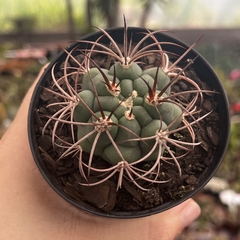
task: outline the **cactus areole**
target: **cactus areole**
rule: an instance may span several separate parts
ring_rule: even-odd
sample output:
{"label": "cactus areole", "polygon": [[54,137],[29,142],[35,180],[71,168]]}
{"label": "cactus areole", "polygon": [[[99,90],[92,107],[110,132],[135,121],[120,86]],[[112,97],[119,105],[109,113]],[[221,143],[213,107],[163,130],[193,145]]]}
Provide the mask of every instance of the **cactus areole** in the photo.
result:
{"label": "cactus areole", "polygon": [[99,32],[78,41],[60,54],[47,68],[35,90],[35,96],[30,107],[35,112],[36,118],[29,117],[29,137],[37,140],[37,145],[30,141],[35,161],[48,182],[63,197],[81,209],[101,215],[113,217],[137,217],[149,215],[153,212],[160,212],[176,205],[192,196],[196,188],[201,189],[212,176],[219,165],[224,154],[228,138],[229,123],[226,97],[219,81],[210,67],[193,49],[197,42],[189,47],[157,31],[135,28],[128,29],[124,20],[124,28],[105,30],[98,28]]}

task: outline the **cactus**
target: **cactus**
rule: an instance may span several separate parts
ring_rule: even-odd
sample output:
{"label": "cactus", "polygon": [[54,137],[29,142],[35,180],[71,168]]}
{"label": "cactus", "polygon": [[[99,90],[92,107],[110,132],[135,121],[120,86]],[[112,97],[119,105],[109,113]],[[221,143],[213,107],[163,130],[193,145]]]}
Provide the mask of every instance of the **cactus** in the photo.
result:
{"label": "cactus", "polygon": [[[79,44],[87,45],[86,49],[74,49],[67,53],[66,61],[62,65],[64,74],[58,78],[54,75],[54,66],[52,72],[53,86],[51,92],[61,97],[64,101],[54,104],[62,107],[51,116],[45,125],[43,134],[49,124],[54,121],[52,132],[52,144],[62,148],[63,152],[60,158],[65,158],[71,155],[78,156],[79,162],[79,170],[84,181],[78,184],[90,186],[99,184],[118,174],[117,189],[121,186],[124,177],[133,183],[140,189],[144,191],[148,189],[140,183],[144,182],[160,184],[167,182],[171,179],[166,179],[161,172],[161,162],[164,161],[177,167],[180,177],[182,173],[180,162],[182,157],[193,151],[195,146],[201,144],[195,140],[195,132],[200,121],[211,112],[199,117],[199,110],[196,103],[203,101],[203,90],[190,78],[186,76],[185,71],[195,60],[191,59],[185,67],[181,68],[178,64],[195,45],[195,43],[173,62],[170,62],[169,52],[164,51],[154,35],[160,31],[147,31],[139,42],[134,44],[128,39],[126,22],[124,18],[124,32],[123,51],[106,30],[98,28],[110,42],[111,48],[101,42],[101,37],[95,41],[80,40]],[[55,142],[61,138],[57,134],[58,124],[69,124],[71,131],[73,143],[67,143],[61,140],[61,144]],[[160,58],[159,65],[144,69],[140,59],[150,55],[154,55]],[[115,61],[107,68],[100,67],[94,59],[94,54],[100,54]],[[176,93],[172,91],[172,86],[179,81],[185,81],[190,87],[188,91]],[[94,156],[98,156],[109,163],[109,167],[99,169],[94,166]],[[89,183],[88,179],[92,172],[99,175],[99,181]],[[67,62],[71,60],[75,63],[77,67],[69,67]],[[182,132],[186,132],[188,137],[183,140],[176,135],[182,136]],[[88,161],[83,161],[83,152],[89,154]],[[144,42],[150,38],[152,43],[144,47]],[[148,169],[140,167],[145,163],[150,163]],[[172,147],[179,149],[180,154],[173,151]],[[78,51],[81,58],[77,57],[74,51]],[[74,131],[77,126],[77,137]],[[74,84],[69,83],[74,78]],[[184,97],[190,94],[191,98]],[[81,82],[81,88],[77,87]],[[63,82],[66,87],[62,88]]]}

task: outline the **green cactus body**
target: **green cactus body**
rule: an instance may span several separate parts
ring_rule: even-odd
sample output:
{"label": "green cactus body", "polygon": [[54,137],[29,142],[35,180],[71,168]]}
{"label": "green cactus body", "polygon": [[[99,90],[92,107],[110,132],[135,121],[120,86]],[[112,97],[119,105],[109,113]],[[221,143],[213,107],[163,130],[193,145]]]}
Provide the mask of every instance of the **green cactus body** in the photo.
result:
{"label": "green cactus body", "polygon": [[[161,95],[163,98],[169,96],[170,92],[170,87],[164,89],[170,82],[169,77],[160,69],[154,67],[143,71],[137,63],[133,63],[127,68],[122,67],[120,63],[115,63],[109,70],[103,69],[92,68],[83,76],[82,89],[79,94],[80,100],[78,105],[75,109],[74,116],[75,121],[89,123],[96,123],[95,126],[78,125],[78,139],[84,139],[79,143],[84,151],[90,153],[97,134],[100,134],[95,147],[94,154],[100,156],[113,165],[115,165],[124,160],[130,163],[134,162],[148,155],[147,160],[155,160],[159,154],[159,150],[158,146],[150,155],[149,153],[153,147],[157,140],[157,132],[161,130],[166,131],[177,128],[181,122],[182,118],[182,109],[176,104],[164,101],[152,103],[148,101],[149,87],[153,88],[155,82],[157,95],[163,88],[165,93]],[[105,117],[109,123],[107,129],[111,137],[103,129],[101,133],[96,130],[97,124],[102,119],[102,115],[101,111],[103,111]],[[109,90],[107,84],[105,84],[104,77],[108,79],[110,83],[113,83],[113,78],[119,90],[116,94]],[[95,133],[85,139],[85,136],[96,129]],[[161,155],[165,149],[161,149]]]}

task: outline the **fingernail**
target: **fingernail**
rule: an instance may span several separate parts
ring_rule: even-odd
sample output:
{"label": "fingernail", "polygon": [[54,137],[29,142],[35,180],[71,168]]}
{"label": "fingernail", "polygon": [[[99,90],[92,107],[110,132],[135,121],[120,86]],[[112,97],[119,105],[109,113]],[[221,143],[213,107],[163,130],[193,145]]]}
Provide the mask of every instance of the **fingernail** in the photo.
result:
{"label": "fingernail", "polygon": [[186,206],[182,209],[180,217],[181,225],[182,229],[183,229],[189,225],[191,223],[200,215],[201,211],[200,207],[199,206],[196,202],[191,200],[191,202]]}

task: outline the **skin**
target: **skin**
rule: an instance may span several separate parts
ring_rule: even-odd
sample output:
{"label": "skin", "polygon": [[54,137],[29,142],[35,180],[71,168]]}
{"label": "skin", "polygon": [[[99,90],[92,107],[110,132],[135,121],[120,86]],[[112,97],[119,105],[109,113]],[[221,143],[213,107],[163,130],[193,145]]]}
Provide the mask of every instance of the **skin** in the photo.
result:
{"label": "skin", "polygon": [[[182,230],[199,216],[200,212],[199,206],[191,199],[165,212],[148,217],[137,219],[125,220],[111,219],[94,216],[83,212],[72,206],[55,193],[45,181],[41,175],[34,162],[29,146],[27,134],[27,116],[30,99],[33,91],[34,85],[32,85],[23,102],[15,119],[6,133],[0,141],[0,177],[1,181],[0,194],[0,239],[23,240],[36,240],[40,239],[49,240],[55,239],[59,240],[66,239],[77,240],[86,239],[90,240],[102,239],[106,240],[119,239],[147,239],[160,239],[167,240],[174,239]],[[39,77],[44,70],[44,69],[41,70]]]}

